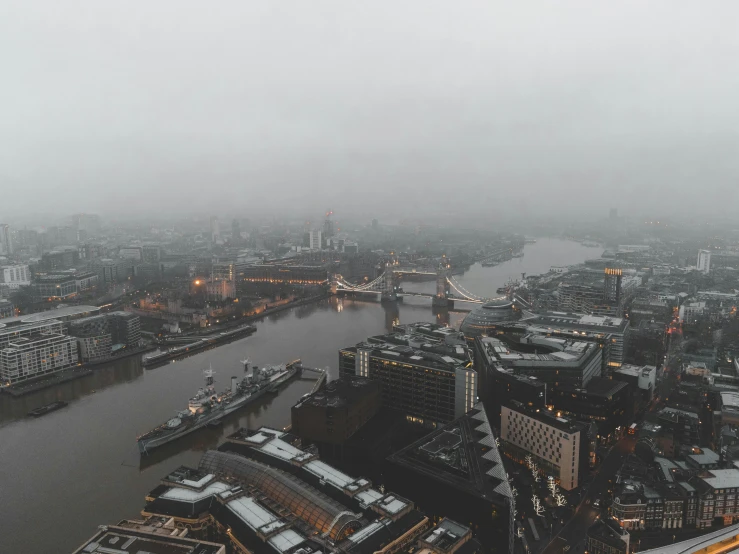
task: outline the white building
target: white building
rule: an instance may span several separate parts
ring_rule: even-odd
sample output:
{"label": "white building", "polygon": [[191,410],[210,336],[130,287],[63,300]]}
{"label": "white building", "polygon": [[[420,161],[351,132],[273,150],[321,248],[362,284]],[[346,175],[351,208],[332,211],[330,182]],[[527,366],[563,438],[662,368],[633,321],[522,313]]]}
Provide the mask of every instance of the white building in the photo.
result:
{"label": "white building", "polygon": [[314,229],[309,232],[309,246],[311,250],[320,250],[322,246],[322,231],[319,229]]}
{"label": "white building", "polygon": [[10,340],[6,346],[0,350],[0,379],[3,384],[14,384],[57,372],[61,370],[76,366],[78,362],[78,347],[76,338],[57,333],[35,334]]}
{"label": "white building", "polygon": [[707,250],[700,250],[698,256],[697,265],[697,269],[703,273],[710,273],[711,256],[711,252]]}
{"label": "white building", "polygon": [[706,308],[706,301],[700,302],[692,302],[681,305],[679,309],[679,315],[680,321],[689,323],[694,321],[703,314]]}
{"label": "white building", "polygon": [[580,435],[585,433],[584,426],[561,417],[555,417],[547,413],[529,413],[521,406],[520,410],[502,405],[501,416],[501,438],[505,445],[504,451],[515,459],[531,455],[539,470],[559,480],[560,487],[565,490],[571,490],[579,486],[579,475],[582,444],[587,444],[587,438]]}
{"label": "white building", "polygon": [[11,289],[16,289],[22,286],[26,286],[31,284],[31,274],[28,265],[9,265],[0,267],[0,282],[1,282]]}

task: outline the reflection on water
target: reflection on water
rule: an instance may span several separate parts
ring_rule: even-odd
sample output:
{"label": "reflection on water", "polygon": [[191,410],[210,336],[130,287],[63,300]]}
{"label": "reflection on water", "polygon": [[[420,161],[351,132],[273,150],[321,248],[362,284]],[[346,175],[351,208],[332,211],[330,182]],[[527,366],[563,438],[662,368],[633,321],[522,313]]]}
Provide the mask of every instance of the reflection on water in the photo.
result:
{"label": "reflection on water", "polygon": [[[144,495],[167,473],[181,465],[197,465],[202,452],[215,446],[240,427],[283,426],[289,424],[291,406],[312,387],[313,381],[301,378],[288,384],[276,397],[267,397],[226,418],[219,429],[203,429],[154,451],[146,460],[139,456],[135,437],[161,423],[186,406],[187,400],[203,383],[202,370],[212,363],[218,388],[225,388],[231,376],[242,376],[240,360],[248,357],[257,365],[283,363],[299,357],[308,367],[329,367],[331,377],[337,377],[338,349],[392,329],[393,324],[420,321],[445,323],[458,328],[466,312],[432,311],[428,299],[417,298],[395,305],[344,298],[331,298],[269,316],[257,325],[258,333],[150,370],[143,370],[138,358],[120,360],[95,370],[92,375],[17,399],[0,394],[0,522],[0,552],[21,552],[28,554],[71,551],[94,532],[98,525],[136,516],[142,507]],[[573,264],[598,255],[574,243],[551,241],[527,246],[524,257],[491,269],[475,266],[458,280],[470,291],[484,295],[495,295],[495,288],[504,284],[512,270],[546,271],[550,265]],[[69,406],[39,418],[26,418],[27,411],[57,400],[69,401]],[[404,283],[405,288],[428,287],[433,292],[435,283]]]}
{"label": "reflection on water", "polygon": [[11,395],[0,394],[0,426],[10,421],[25,417],[29,411],[56,401],[65,401],[71,403],[80,398],[114,385],[132,381],[142,376],[143,370],[140,357],[137,356],[119,360],[106,367],[96,370],[90,375],[43,390],[14,399]]}

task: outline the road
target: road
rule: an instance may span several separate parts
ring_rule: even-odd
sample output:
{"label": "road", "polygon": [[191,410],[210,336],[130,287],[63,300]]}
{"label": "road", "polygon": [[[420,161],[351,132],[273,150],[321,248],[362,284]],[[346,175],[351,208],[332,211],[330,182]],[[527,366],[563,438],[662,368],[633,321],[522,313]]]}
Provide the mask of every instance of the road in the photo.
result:
{"label": "road", "polygon": [[588,490],[578,507],[574,515],[543,551],[542,554],[561,554],[569,544],[570,548],[566,551],[572,553],[583,552],[585,547],[586,531],[594,522],[601,511],[593,507],[593,503],[598,497],[603,501],[610,486],[609,480],[614,479],[616,473],[623,463],[626,457],[633,449],[635,441],[633,437],[625,437],[616,443],[605,457]]}

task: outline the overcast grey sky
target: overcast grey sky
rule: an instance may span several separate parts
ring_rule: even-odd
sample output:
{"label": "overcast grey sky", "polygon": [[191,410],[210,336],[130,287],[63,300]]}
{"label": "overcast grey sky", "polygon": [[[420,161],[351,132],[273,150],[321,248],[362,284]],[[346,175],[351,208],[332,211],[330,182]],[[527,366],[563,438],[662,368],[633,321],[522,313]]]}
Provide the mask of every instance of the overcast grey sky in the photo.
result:
{"label": "overcast grey sky", "polygon": [[139,212],[174,209],[255,213],[281,209],[373,213],[387,206],[436,210],[448,203],[498,211],[503,205],[530,215],[556,207],[569,212],[617,207],[623,213],[638,211],[736,210],[739,196],[739,1],[655,1],[363,1],[139,1],[5,0],[0,3],[0,217],[53,210],[114,212],[129,207]]}

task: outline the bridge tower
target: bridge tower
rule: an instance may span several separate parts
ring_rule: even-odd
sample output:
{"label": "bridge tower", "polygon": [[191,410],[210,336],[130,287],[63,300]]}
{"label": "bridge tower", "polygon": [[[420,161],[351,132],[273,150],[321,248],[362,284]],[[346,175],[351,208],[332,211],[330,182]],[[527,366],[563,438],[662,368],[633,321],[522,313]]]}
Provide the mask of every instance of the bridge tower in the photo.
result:
{"label": "bridge tower", "polygon": [[448,282],[449,274],[448,265],[442,263],[437,270],[436,289],[436,294],[432,300],[432,307],[453,307],[453,301],[449,297],[450,293],[449,280]]}
{"label": "bridge tower", "polygon": [[338,278],[337,274],[333,273],[331,275],[329,283],[330,291],[332,295],[336,295],[338,288]]}
{"label": "bridge tower", "polygon": [[397,301],[397,296],[395,292],[394,281],[394,272],[386,262],[382,283],[381,282],[382,289],[381,302],[393,302]]}

